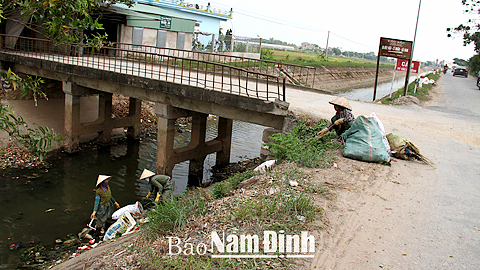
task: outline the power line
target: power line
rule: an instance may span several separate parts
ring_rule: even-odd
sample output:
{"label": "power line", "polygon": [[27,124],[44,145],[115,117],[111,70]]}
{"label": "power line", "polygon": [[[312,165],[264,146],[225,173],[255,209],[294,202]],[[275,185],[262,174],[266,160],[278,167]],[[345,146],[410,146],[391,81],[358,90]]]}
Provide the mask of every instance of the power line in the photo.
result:
{"label": "power line", "polygon": [[[235,13],[236,13],[249,17],[277,24],[296,28],[310,31],[319,32],[328,32],[325,30],[309,27],[302,25],[278,19],[249,11],[243,10],[236,7],[232,7]],[[344,37],[337,34],[333,32],[329,32],[332,34],[338,37],[353,43],[356,44],[369,48],[374,48],[374,47],[363,44]],[[212,2],[211,0],[211,3],[228,8],[226,5],[220,3]]]}
{"label": "power line", "polygon": [[[306,30],[314,31],[319,32],[327,32],[327,30],[320,29],[316,28],[313,28],[302,25],[271,17],[256,13],[249,11],[244,10],[234,7],[233,8],[234,12],[240,14],[250,17],[270,22],[282,25],[294,27]],[[228,7],[223,4],[214,2],[210,2],[221,6]],[[258,15],[256,16],[253,15]]]}
{"label": "power line", "polygon": [[360,43],[357,42],[341,36],[331,32],[334,35],[338,37],[346,40],[359,45],[370,48],[375,48],[371,46],[370,46]]}

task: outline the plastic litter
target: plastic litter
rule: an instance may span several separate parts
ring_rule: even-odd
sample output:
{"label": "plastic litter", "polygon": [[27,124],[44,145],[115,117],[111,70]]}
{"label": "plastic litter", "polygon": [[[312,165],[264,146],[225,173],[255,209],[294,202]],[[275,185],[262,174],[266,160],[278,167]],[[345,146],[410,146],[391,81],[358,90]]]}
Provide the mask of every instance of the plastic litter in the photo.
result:
{"label": "plastic litter", "polygon": [[143,213],[144,210],[142,205],[138,200],[135,204],[131,204],[123,207],[119,209],[112,214],[112,219],[116,220],[123,216],[126,212],[128,212],[132,214],[139,214]]}
{"label": "plastic litter", "polygon": [[89,248],[89,246],[87,245],[85,245],[77,248],[80,250],[85,250]]}
{"label": "plastic litter", "polygon": [[275,164],[276,160],[269,160],[264,162],[255,168],[254,171],[264,173]]}
{"label": "plastic litter", "polygon": [[129,212],[125,212],[125,214],[109,227],[104,236],[103,241],[109,240],[115,238],[116,234],[119,233],[123,235],[124,234],[129,232],[133,230],[136,224],[136,222]]}

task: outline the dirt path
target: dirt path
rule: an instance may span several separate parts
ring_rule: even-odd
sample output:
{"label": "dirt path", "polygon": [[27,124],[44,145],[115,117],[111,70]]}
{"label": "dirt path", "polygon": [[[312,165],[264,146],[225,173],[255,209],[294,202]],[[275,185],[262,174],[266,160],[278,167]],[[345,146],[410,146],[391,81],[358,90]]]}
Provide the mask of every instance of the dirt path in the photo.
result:
{"label": "dirt path", "polygon": [[[434,100],[421,106],[413,105],[397,107],[351,102],[355,115],[376,113],[385,126],[387,133],[392,132],[401,134],[412,140],[421,150],[424,155],[434,161],[435,167],[424,165],[419,163],[399,160],[390,167],[381,167],[368,174],[360,173],[344,181],[356,187],[352,189],[338,189],[336,198],[326,211],[329,227],[325,230],[320,230],[321,237],[315,258],[310,265],[309,269],[374,269],[378,268],[393,269],[478,269],[480,253],[478,246],[480,238],[480,220],[478,216],[480,200],[479,172],[479,139],[480,124],[477,107],[461,108],[469,112],[457,110],[463,106],[448,98],[452,91],[472,91],[465,94],[471,99],[480,100],[480,94],[469,87],[468,81],[455,81],[456,78],[446,77],[439,82],[434,94]],[[333,114],[333,109],[327,105],[331,97],[319,95],[311,96],[296,93],[290,95],[291,108],[326,118]]]}

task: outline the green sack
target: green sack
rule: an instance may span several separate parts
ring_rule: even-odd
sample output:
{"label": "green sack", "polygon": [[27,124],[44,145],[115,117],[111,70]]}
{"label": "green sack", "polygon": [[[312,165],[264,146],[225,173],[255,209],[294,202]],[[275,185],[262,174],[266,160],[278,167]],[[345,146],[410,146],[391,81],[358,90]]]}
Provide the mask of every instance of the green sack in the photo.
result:
{"label": "green sack", "polygon": [[381,163],[390,163],[390,157],[383,141],[383,136],[381,132],[372,121],[363,115],[360,115],[354,122],[352,126],[345,132],[341,136],[346,140],[343,152],[343,156],[346,157],[363,161]]}

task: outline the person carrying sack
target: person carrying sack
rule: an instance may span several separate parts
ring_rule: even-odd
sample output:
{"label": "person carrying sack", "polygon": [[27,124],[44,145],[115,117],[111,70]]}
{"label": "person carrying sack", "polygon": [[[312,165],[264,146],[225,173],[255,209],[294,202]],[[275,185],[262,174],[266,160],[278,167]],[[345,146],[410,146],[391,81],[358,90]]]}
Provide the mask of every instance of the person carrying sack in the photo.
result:
{"label": "person carrying sack", "polygon": [[96,231],[102,233],[104,229],[105,224],[108,218],[111,217],[115,210],[114,205],[117,209],[121,207],[115,200],[112,195],[108,182],[111,176],[99,175],[97,179],[95,195],[94,209],[90,217],[92,219],[97,218],[96,227]]}
{"label": "person carrying sack", "polygon": [[161,200],[163,201],[167,199],[171,199],[173,190],[173,182],[170,176],[166,175],[156,175],[152,172],[146,169],[144,169],[140,177],[140,180],[144,179],[150,183],[151,188],[149,192],[145,198],[147,201],[153,193],[154,197],[156,195],[154,202],[158,204]]}

